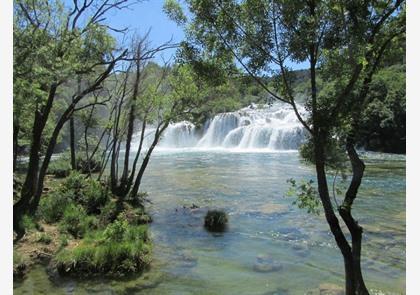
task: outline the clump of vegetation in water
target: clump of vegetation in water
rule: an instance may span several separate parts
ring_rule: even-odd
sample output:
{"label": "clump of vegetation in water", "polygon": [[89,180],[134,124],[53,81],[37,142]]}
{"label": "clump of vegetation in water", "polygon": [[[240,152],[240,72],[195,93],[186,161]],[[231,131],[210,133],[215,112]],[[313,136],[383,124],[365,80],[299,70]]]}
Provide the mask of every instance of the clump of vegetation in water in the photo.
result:
{"label": "clump of vegetation in water", "polygon": [[151,259],[151,248],[146,225],[135,225],[131,224],[121,215],[115,221],[109,224],[102,230],[98,230],[91,233],[84,238],[81,243],[71,249],[64,249],[58,253],[55,259],[55,265],[60,274],[65,274],[77,276],[96,275],[101,275],[120,276],[141,271],[149,266]]}
{"label": "clump of vegetation in water", "polygon": [[209,211],[208,211],[205,217],[205,221],[204,225],[205,227],[208,231],[217,232],[224,232],[227,226],[228,220],[227,214],[223,211],[219,210],[211,210]]}

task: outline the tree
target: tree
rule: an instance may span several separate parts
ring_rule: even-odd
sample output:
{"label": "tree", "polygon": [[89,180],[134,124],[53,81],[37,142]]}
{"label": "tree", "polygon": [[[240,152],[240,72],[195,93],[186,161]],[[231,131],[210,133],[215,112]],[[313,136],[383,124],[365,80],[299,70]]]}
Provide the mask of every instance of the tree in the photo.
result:
{"label": "tree", "polygon": [[[179,5],[176,10],[173,1],[168,1],[167,9],[171,9],[170,16],[181,25],[185,25],[189,43],[184,46],[184,50],[228,61],[233,56],[246,72],[254,78],[262,88],[276,99],[292,106],[297,117],[309,134],[308,144],[304,147],[302,155],[316,165],[317,189],[327,222],[344,259],[346,286],[346,294],[369,294],[363,279],[360,263],[363,229],[352,216],[351,210],[363,177],[364,164],[354,147],[356,134],[360,131],[360,116],[366,105],[372,78],[386,51],[395,39],[404,36],[405,30],[404,0],[374,1],[329,1],[245,0],[241,1],[227,0],[187,0],[191,17],[180,16]],[[341,205],[334,209],[330,197],[330,190],[327,180],[327,168],[338,169],[339,151],[346,152],[352,171],[351,181]],[[305,103],[310,117],[306,119],[298,112],[293,86],[293,75],[287,66],[291,62],[308,62],[310,70],[310,80],[309,95]],[[337,214],[342,218],[351,236],[351,243],[346,237],[340,226]],[[271,75],[277,83],[273,86],[266,84],[261,75]],[[319,91],[320,77],[326,86]]]}
{"label": "tree", "polygon": [[[215,97],[206,81],[195,75],[190,66],[186,65],[160,66],[149,60],[167,45],[149,50],[147,36],[133,39],[130,62],[118,77],[119,85],[116,89],[112,105],[113,115],[113,121],[111,135],[111,143],[109,152],[110,158],[110,182],[113,193],[120,197],[120,202],[127,198],[137,198],[143,176],[154,150],[170,123],[184,120],[199,121],[207,110],[206,106],[212,103]],[[226,83],[219,85],[219,92],[227,92]],[[133,146],[134,140],[136,136],[137,145]],[[124,151],[124,155],[120,156],[120,151]]]}
{"label": "tree", "polygon": [[[36,211],[43,188],[43,181],[53,152],[63,125],[72,117],[73,113],[89,105],[80,105],[86,96],[99,90],[116,65],[124,56],[126,52],[116,51],[114,41],[108,32],[110,27],[105,24],[106,14],[113,9],[120,9],[128,6],[131,2],[127,0],[87,1],[73,1],[73,6],[67,9],[61,1],[34,1],[18,0],[14,7],[14,44],[15,100],[15,132],[19,134],[20,118],[22,118],[21,107],[29,104],[29,118],[33,119],[30,129],[30,142],[28,167],[20,198],[13,207],[14,219],[14,228],[19,238],[25,233],[20,223],[22,216],[26,214],[32,214]],[[60,113],[56,121],[50,116],[60,93],[60,88],[76,77],[83,77],[85,82],[79,91],[73,91],[72,100]],[[46,128],[50,123],[52,127],[51,134],[45,142],[46,149],[41,162],[42,141],[45,136]]]}

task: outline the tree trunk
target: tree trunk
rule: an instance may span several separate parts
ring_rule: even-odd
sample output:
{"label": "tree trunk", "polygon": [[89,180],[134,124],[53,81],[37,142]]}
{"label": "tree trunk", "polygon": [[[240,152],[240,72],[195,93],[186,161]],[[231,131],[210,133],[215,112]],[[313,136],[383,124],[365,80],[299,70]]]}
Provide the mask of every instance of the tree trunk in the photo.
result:
{"label": "tree trunk", "polygon": [[40,109],[36,108],[34,116],[34,120],[32,132],[32,139],[31,143],[28,167],[24,183],[21,190],[21,196],[18,202],[13,207],[13,227],[17,234],[17,240],[24,235],[24,229],[20,224],[22,217],[30,210],[30,203],[37,191],[39,186],[38,176],[39,172],[40,154],[42,142],[42,134],[48,119],[53,103],[58,84],[53,83],[50,87],[46,104]]}
{"label": "tree trunk", "polygon": [[73,170],[76,170],[77,168],[76,159],[75,142],[75,138],[74,121],[74,117],[72,116],[69,121],[69,125],[70,129],[69,128],[70,134],[70,144],[71,162],[71,166]]}
{"label": "tree trunk", "polygon": [[352,268],[354,272],[355,286],[356,294],[369,294],[364,281],[361,268],[361,259],[362,237],[363,230],[362,228],[353,217],[351,213],[352,204],[355,199],[363,177],[365,166],[363,162],[359,157],[354,147],[353,135],[350,135],[347,139],[346,148],[352,167],[352,177],[350,185],[346,193],[343,203],[339,209],[339,213],[350,232],[352,240]]}
{"label": "tree trunk", "polygon": [[154,139],[146,154],[145,158],[144,158],[138,174],[131,190],[130,195],[133,199],[137,196],[140,186],[143,175],[146,169],[152,153],[159,140],[160,137],[163,132],[167,127],[169,124],[169,122],[165,122],[161,129],[160,130],[158,125],[157,130]]}
{"label": "tree trunk", "polygon": [[20,129],[19,123],[17,122],[16,122],[13,127],[13,170],[15,173],[17,163],[18,149],[18,137]]}

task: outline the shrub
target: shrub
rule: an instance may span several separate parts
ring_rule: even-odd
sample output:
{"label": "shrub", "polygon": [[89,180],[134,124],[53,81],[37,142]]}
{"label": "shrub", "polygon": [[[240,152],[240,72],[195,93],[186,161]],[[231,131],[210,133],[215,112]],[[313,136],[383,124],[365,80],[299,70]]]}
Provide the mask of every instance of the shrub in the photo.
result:
{"label": "shrub", "polygon": [[44,244],[50,244],[52,241],[51,235],[50,237],[49,235],[45,233],[41,233],[38,237],[37,241]]}
{"label": "shrub", "polygon": [[129,226],[127,221],[123,219],[122,220],[118,219],[108,225],[104,231],[103,234],[105,240],[118,242],[123,240]]}
{"label": "shrub", "polygon": [[66,179],[63,184],[61,191],[65,192],[70,195],[73,200],[84,207],[88,214],[96,214],[100,212],[100,208],[105,205],[105,204],[110,197],[110,194],[106,186],[105,186],[98,181],[91,179],[86,179],[86,177],[78,172],[73,171]]}
{"label": "shrub", "polygon": [[101,212],[99,218],[101,224],[107,224],[113,222],[117,218],[119,210],[118,211],[117,203],[111,200],[110,200],[101,208]]}
{"label": "shrub", "polygon": [[64,234],[60,236],[60,248],[63,248],[67,246],[68,244],[68,236]]}
{"label": "shrub", "polygon": [[90,221],[87,217],[86,211],[79,205],[70,204],[66,208],[63,215],[62,221],[60,222],[60,226],[61,230],[69,233],[76,238],[82,238],[85,233]]}
{"label": "shrub", "polygon": [[68,177],[67,177],[63,183],[62,191],[71,192],[73,196],[72,198],[76,201],[78,201],[82,192],[82,190],[85,185],[86,181],[85,176],[84,176],[76,171],[72,171]]}
{"label": "shrub", "polygon": [[100,213],[100,208],[105,205],[109,197],[109,193],[106,187],[96,180],[89,179],[85,181],[85,185],[83,188],[81,196],[79,200],[81,204],[86,210],[88,214],[96,213]]}
{"label": "shrub", "polygon": [[228,220],[227,214],[223,211],[215,210],[211,210],[209,211],[208,211],[205,217],[205,221],[204,225],[207,230],[215,232],[221,232],[225,230]]}
{"label": "shrub", "polygon": [[53,175],[57,178],[62,178],[67,177],[70,173],[71,169],[70,158],[64,155],[58,159],[51,161],[51,162],[48,167],[47,174],[49,174]]}
{"label": "shrub", "polygon": [[28,215],[24,215],[22,218],[21,222],[21,226],[26,230],[28,231],[36,229],[38,230],[42,230],[42,227],[36,222],[34,218]]}
{"label": "shrub", "polygon": [[70,202],[71,197],[68,192],[66,193],[60,190],[54,191],[45,196],[40,200],[39,211],[41,217],[45,222],[49,223],[53,223],[59,221],[63,215],[64,211],[66,207]]}
{"label": "shrub", "polygon": [[89,169],[91,173],[97,173],[101,171],[101,163],[99,160],[93,159],[88,160],[80,158],[78,158],[77,161],[77,170],[84,174],[85,174],[89,173]]}

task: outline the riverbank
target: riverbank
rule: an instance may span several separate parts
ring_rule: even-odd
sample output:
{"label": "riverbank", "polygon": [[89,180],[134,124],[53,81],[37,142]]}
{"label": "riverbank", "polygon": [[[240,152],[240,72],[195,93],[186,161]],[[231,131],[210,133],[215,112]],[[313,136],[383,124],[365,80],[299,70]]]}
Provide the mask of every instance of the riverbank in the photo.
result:
{"label": "riverbank", "polygon": [[[148,231],[148,223],[152,221],[145,211],[141,199],[131,199],[123,201],[111,194],[106,183],[87,178],[78,172],[71,172],[68,177],[62,178],[48,176],[37,214],[32,218],[25,216],[22,223],[27,232],[22,238],[15,242],[13,247],[14,257],[13,262],[14,280],[19,281],[25,280],[27,274],[34,266],[39,265],[46,267],[50,280],[68,276],[77,277],[93,277],[97,276],[122,277],[135,273],[139,273],[148,268],[151,261],[152,246]],[[18,186],[17,180],[14,186]]]}

